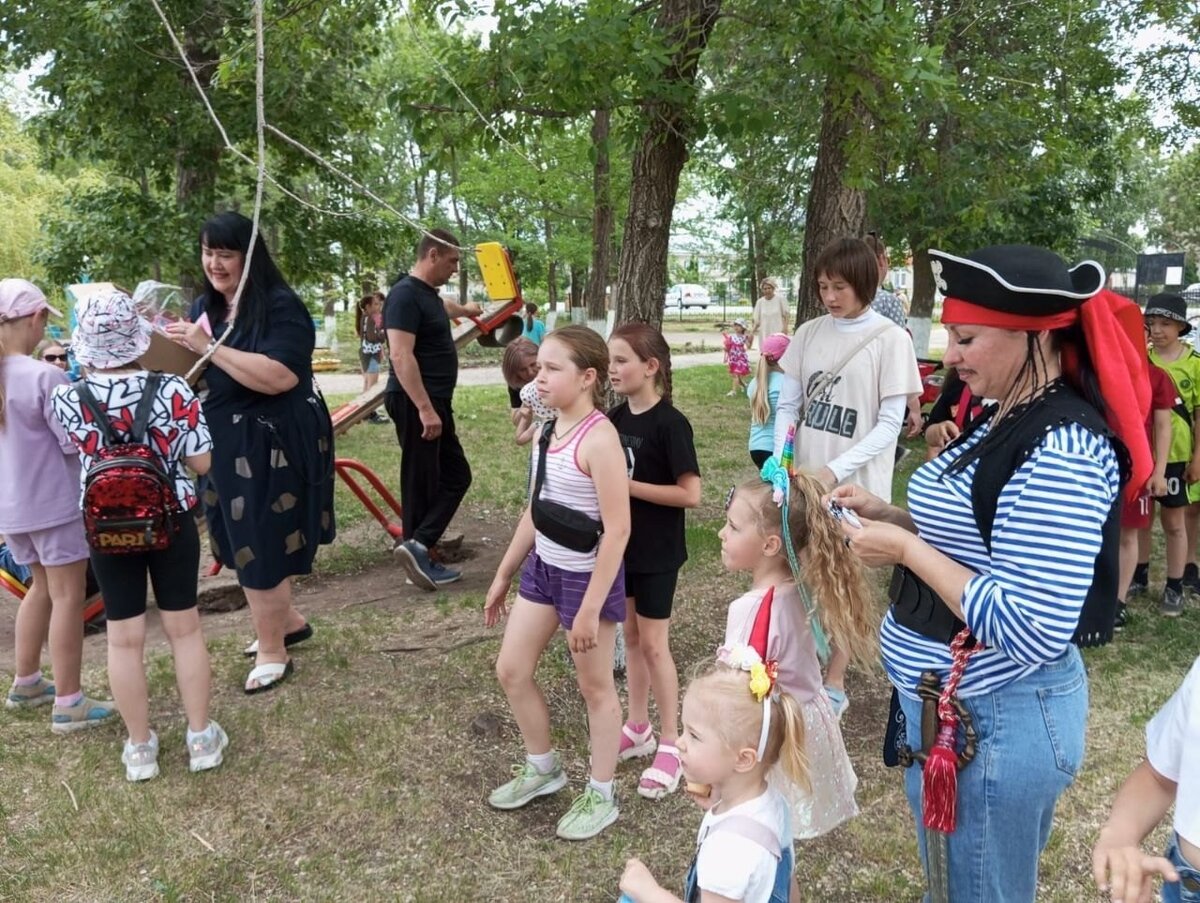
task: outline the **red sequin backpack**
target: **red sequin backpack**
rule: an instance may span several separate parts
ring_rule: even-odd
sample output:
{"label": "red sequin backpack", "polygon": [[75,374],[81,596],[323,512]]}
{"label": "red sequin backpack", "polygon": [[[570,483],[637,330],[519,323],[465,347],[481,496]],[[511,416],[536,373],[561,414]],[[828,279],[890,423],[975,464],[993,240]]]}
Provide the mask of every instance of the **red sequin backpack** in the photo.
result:
{"label": "red sequin backpack", "polygon": [[143,553],[168,548],[177,530],[173,516],[180,510],[172,481],[146,441],[147,427],[161,378],[159,373],[149,373],[125,441],[120,441],[113,428],[113,421],[101,408],[83,379],[75,384],[85,417],[89,416],[101,433],[102,442],[85,477],[82,504],[86,534],[91,548],[105,554]]}

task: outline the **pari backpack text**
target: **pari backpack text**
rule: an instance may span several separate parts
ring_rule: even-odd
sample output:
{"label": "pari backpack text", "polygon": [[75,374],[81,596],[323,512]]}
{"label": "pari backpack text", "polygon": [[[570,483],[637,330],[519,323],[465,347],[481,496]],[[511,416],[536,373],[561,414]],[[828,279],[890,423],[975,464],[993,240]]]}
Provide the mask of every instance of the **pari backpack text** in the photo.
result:
{"label": "pari backpack text", "polygon": [[90,416],[101,435],[101,443],[85,476],[82,503],[85,528],[90,547],[101,553],[139,553],[167,548],[176,532],[174,517],[179,507],[172,481],[146,441],[147,427],[161,378],[159,373],[149,373],[126,438],[123,442],[113,429],[113,421],[101,408],[84,380],[77,382],[76,388],[85,416]]}

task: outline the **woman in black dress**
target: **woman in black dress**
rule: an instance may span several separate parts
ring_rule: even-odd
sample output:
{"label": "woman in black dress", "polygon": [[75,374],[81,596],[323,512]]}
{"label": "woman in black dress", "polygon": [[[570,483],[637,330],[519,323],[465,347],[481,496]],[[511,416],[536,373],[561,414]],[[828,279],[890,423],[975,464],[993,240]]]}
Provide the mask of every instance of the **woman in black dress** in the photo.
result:
{"label": "woman in black dress", "polygon": [[253,225],[246,217],[229,211],[206,221],[200,236],[205,290],[190,309],[190,323],[172,324],[174,339],[201,354],[231,327],[233,333],[215,350],[197,388],[214,442],[212,470],[200,487],[214,550],[223,565],[234,567],[249,604],[258,640],[246,652],[257,659],[245,685],[245,693],[261,692],[282,682],[293,670],[286,647],[310,637],[313,631],[293,606],[292,576],[310,573],[318,545],[330,543],[335,536],[332,426],[327,407],[314,381],[311,364],[316,335],[310,314],[276,268],[260,235],[250,258],[248,279],[237,307],[231,310],[248,252]]}

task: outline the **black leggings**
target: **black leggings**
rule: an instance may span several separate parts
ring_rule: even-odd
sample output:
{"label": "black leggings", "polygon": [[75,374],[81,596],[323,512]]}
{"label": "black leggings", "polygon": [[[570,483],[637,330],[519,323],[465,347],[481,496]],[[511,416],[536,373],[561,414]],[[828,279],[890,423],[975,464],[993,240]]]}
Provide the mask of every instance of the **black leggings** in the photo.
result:
{"label": "black leggings", "polygon": [[749,452],[755,466],[761,469],[762,466],[772,454],[772,452],[764,450],[752,450]]}
{"label": "black leggings", "polygon": [[102,593],[107,621],[115,621],[133,618],[145,614],[147,606],[147,573],[153,588],[157,607],[162,611],[183,611],[196,606],[200,550],[198,532],[192,512],[185,512],[176,516],[178,532],[170,546],[163,550],[130,554],[108,554],[91,551],[91,563]]}

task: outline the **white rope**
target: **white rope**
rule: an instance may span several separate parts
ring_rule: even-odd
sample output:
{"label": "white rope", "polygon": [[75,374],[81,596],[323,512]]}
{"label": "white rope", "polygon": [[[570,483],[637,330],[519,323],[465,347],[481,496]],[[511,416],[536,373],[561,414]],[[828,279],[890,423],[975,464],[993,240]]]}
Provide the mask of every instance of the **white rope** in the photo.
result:
{"label": "white rope", "polygon": [[[509,140],[502,134],[492,120],[487,118],[453,77],[434,52],[422,40],[411,15],[409,2],[402,9],[418,48],[432,61],[444,79],[450,84],[488,130],[505,146],[509,148],[525,161],[539,174],[545,175],[547,171],[542,165],[526,154],[523,148]],[[576,172],[568,172],[570,176],[591,186],[592,178]],[[524,90],[512,69],[505,64],[523,94]]]}
{"label": "white rope", "polygon": [[[209,115],[221,136],[226,150],[247,164],[257,165],[254,160],[233,145],[220,118],[216,113],[199,79],[198,75],[175,32],[157,0],[150,0],[165,28],[192,80]],[[266,177],[280,192],[303,206],[321,214],[340,217],[352,217],[354,212],[345,212],[321,207],[301,198],[268,173]]]}
{"label": "white rope", "polygon": [[275,126],[268,123],[266,129],[288,144],[299,150],[341,179],[357,189],[377,204],[392,213],[405,223],[418,230],[425,236],[446,246],[462,251],[473,251],[472,247],[458,246],[429,232],[422,224],[398,210],[367,187],[337,167],[322,156]]}
{"label": "white rope", "polygon": [[[193,377],[206,367],[215,352],[234,331],[234,321],[249,275],[258,237],[266,170],[264,79],[265,50],[263,31],[262,0],[253,0],[256,38],[256,59],[255,82],[257,159],[256,185],[250,241],[244,258],[242,272],[233,299],[228,306],[228,321],[224,333],[209,345],[198,361],[190,368],[184,379],[190,383]],[[157,7],[157,0],[152,0]]]}

